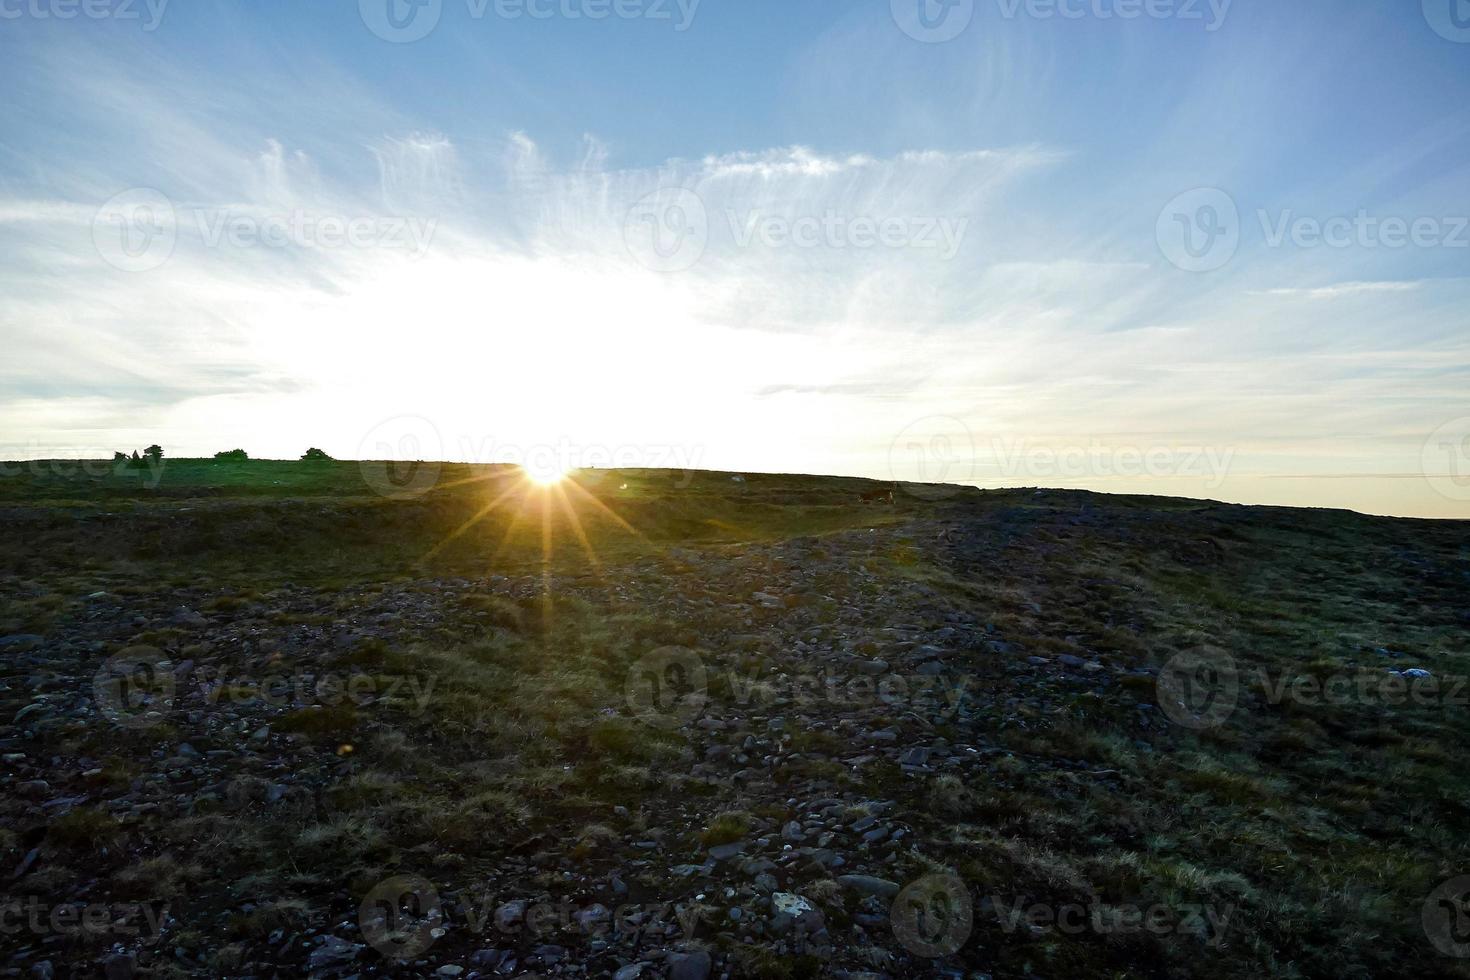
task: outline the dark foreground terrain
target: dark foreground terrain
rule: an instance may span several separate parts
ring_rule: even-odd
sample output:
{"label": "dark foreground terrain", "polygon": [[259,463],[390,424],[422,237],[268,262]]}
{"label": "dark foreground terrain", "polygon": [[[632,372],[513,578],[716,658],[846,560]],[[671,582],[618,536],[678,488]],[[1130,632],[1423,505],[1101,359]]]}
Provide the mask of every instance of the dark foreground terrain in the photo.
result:
{"label": "dark foreground terrain", "polygon": [[910,488],[891,505],[861,502],[864,481],[639,471],[579,473],[576,486],[533,489],[512,469],[456,467],[389,474],[356,464],[171,462],[106,475],[32,467],[0,480],[0,974],[8,976],[618,976],[1289,977],[1470,976],[1470,591],[1470,525],[1078,493]]}

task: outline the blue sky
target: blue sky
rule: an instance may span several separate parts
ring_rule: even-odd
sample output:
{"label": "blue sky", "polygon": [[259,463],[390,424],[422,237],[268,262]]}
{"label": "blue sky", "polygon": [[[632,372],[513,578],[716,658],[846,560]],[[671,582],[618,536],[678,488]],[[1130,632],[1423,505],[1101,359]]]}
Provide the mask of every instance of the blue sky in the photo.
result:
{"label": "blue sky", "polygon": [[[83,455],[158,441],[177,456],[243,445],[260,455],[294,456],[311,443],[346,458],[426,430],[447,458],[483,459],[543,444],[619,450],[644,462],[1159,493],[1470,518],[1470,403],[1470,61],[1470,3],[1238,0],[954,0],[619,0],[440,0],[416,11],[403,0],[260,2],[81,0],[0,0],[0,321],[10,354],[0,366],[0,456]],[[143,218],[164,223],[167,251],[132,256],[114,242]],[[391,4],[412,28],[434,28],[400,44],[374,34]],[[922,4],[949,41],[926,42],[915,18]],[[362,237],[342,245],[322,222],[355,223]]]}

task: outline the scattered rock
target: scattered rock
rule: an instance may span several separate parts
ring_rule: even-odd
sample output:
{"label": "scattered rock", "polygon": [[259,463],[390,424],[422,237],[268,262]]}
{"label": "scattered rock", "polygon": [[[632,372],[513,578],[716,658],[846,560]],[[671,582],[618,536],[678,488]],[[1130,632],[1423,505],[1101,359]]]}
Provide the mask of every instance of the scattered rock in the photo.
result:
{"label": "scattered rock", "polygon": [[884,879],[863,875],[842,875],[836,879],[839,884],[864,894],[890,900],[897,895],[900,889],[900,884]]}

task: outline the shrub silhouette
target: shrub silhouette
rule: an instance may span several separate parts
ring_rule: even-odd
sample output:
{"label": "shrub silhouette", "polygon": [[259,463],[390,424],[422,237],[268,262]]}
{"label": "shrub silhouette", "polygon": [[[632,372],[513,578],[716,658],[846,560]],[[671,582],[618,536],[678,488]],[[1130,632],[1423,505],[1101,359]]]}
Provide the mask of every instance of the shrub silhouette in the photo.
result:
{"label": "shrub silhouette", "polygon": [[324,451],[317,448],[309,448],[300,458],[304,461],[327,461],[333,459]]}
{"label": "shrub silhouette", "polygon": [[163,449],[158,444],[152,444],[143,451],[143,455],[147,458],[154,461],[160,460],[163,456]]}
{"label": "shrub silhouette", "polygon": [[217,452],[214,457],[216,460],[227,461],[243,461],[249,459],[248,455],[244,449],[235,449],[234,450]]}

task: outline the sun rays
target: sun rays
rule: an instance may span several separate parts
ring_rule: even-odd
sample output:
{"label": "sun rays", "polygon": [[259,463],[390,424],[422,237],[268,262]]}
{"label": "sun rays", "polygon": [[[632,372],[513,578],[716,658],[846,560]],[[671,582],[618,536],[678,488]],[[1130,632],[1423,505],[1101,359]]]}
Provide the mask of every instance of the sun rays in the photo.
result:
{"label": "sun rays", "polygon": [[507,518],[497,546],[486,555],[488,563],[495,565],[511,546],[518,532],[540,534],[539,560],[545,616],[549,619],[552,610],[553,572],[558,543],[570,538],[584,555],[594,575],[602,577],[603,562],[594,545],[585,518],[608,525],[650,547],[657,547],[639,530],[578,479],[579,472],[550,465],[526,465],[455,481],[444,486],[458,486],[479,482],[503,481],[503,485],[491,485],[486,503],[431,548],[421,559],[426,563],[494,517]]}

